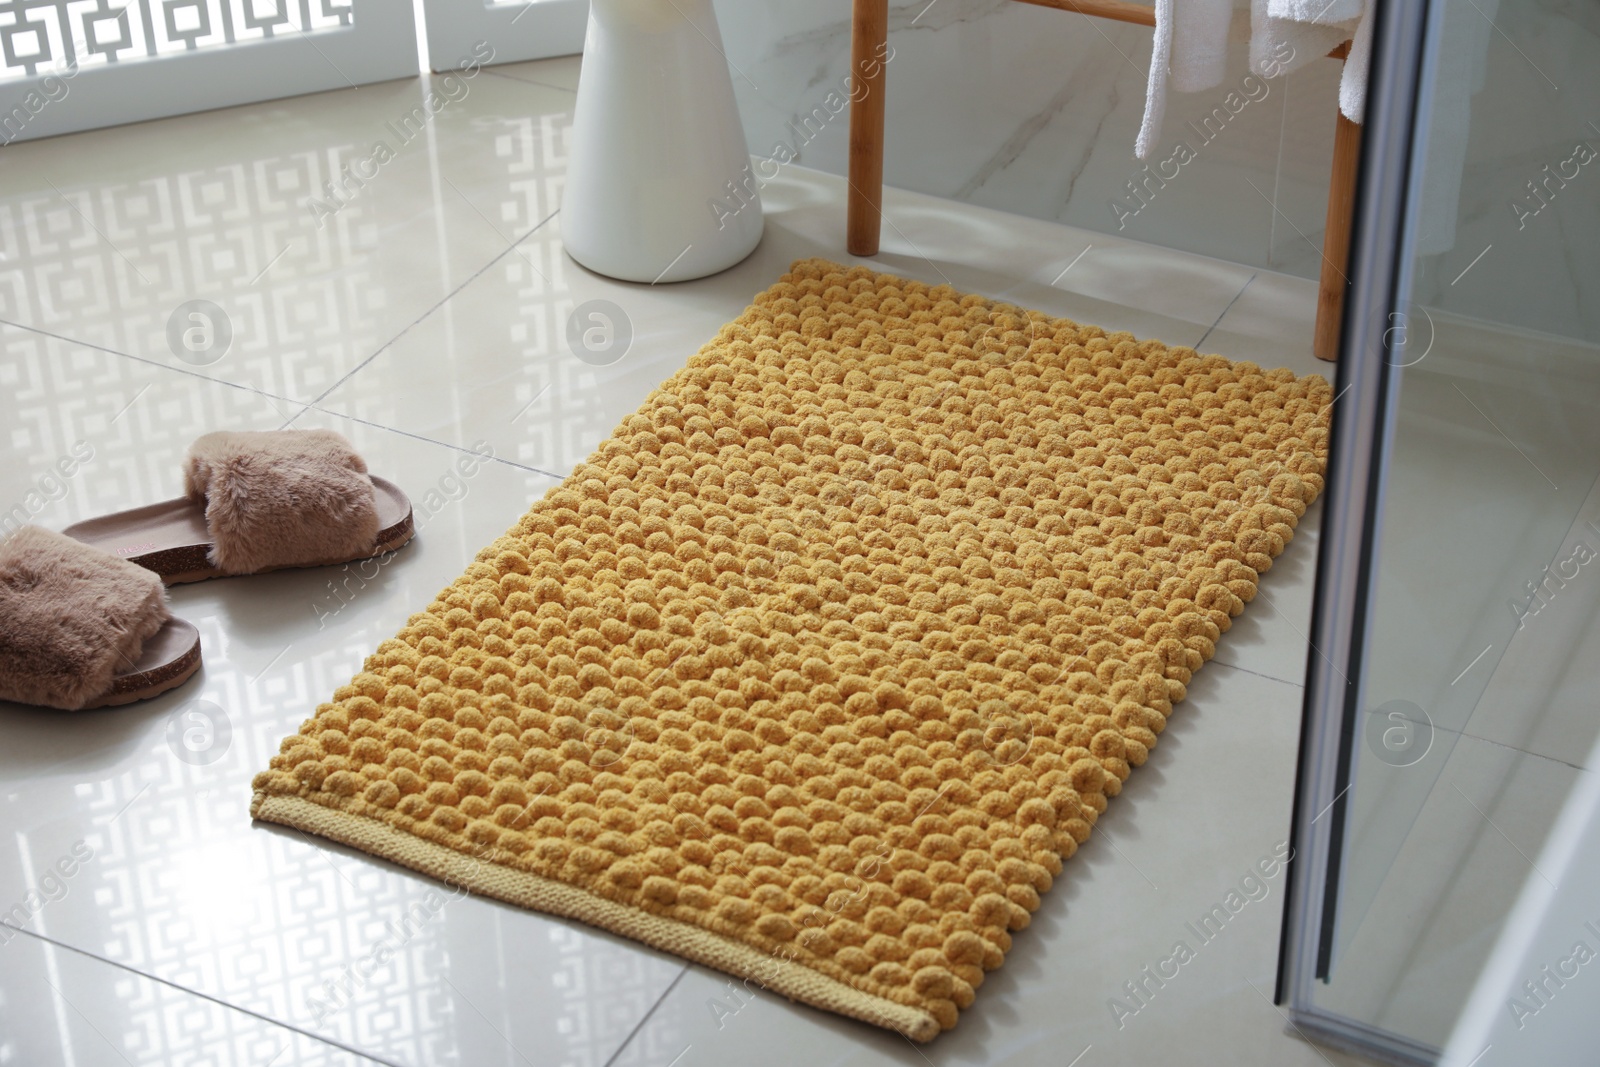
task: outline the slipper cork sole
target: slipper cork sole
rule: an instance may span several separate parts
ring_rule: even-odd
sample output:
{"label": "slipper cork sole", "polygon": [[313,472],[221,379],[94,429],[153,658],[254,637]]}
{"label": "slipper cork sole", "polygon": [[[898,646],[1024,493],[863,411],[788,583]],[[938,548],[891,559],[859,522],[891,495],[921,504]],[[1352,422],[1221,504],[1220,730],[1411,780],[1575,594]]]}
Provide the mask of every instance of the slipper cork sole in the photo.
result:
{"label": "slipper cork sole", "polygon": [[[214,567],[208,559],[212,544],[202,504],[186,497],[90,519],[64,529],[63,534],[158,573],[168,586],[230,576]],[[323,560],[271,568],[250,573],[267,573],[274,570],[345,564],[395,551],[413,539],[415,531],[411,501],[396,484],[372,475],[380,529],[371,552],[351,558]]]}
{"label": "slipper cork sole", "polygon": [[169,618],[160,630],[145,642],[138,660],[114,676],[111,688],[103,695],[85,705],[82,710],[124,705],[150,698],[182,685],[197,672],[202,662],[200,634],[196,627],[183,619]]}

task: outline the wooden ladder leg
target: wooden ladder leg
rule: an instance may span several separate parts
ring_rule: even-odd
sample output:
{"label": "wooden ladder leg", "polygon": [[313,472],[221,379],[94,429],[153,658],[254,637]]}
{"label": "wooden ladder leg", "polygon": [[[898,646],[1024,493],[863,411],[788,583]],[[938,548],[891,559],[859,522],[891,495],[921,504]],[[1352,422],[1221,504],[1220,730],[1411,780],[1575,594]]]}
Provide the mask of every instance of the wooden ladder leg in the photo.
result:
{"label": "wooden ladder leg", "polygon": [[854,0],[852,40],[852,101],[849,138],[847,250],[853,255],[872,256],[879,252],[882,204],[885,112],[884,102],[885,68],[883,47],[888,37],[888,0]]}
{"label": "wooden ladder leg", "polygon": [[1339,348],[1342,314],[1349,283],[1347,275],[1355,193],[1360,157],[1361,125],[1350,121],[1341,113],[1337,114],[1331,179],[1327,211],[1313,349],[1316,357],[1329,361],[1336,360]]}

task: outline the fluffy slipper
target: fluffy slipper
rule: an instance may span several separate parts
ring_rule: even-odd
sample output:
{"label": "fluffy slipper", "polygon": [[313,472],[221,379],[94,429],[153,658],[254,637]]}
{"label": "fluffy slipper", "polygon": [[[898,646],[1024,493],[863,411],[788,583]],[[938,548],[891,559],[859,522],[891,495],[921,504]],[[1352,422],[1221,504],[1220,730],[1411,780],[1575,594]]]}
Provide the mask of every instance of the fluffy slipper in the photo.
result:
{"label": "fluffy slipper", "polygon": [[325,429],[252,432],[217,432],[199,438],[191,447],[185,466],[186,497],[77,523],[63,533],[158,573],[168,585],[279,569],[346,563],[390,552],[409,542],[415,533],[410,500],[396,484],[368,474],[366,463],[342,435]]}
{"label": "fluffy slipper", "polygon": [[170,616],[161,579],[148,571],[72,539],[29,525],[0,546],[0,699],[69,710],[129,703],[163,693],[187,681],[201,665],[200,635],[193,625]]}

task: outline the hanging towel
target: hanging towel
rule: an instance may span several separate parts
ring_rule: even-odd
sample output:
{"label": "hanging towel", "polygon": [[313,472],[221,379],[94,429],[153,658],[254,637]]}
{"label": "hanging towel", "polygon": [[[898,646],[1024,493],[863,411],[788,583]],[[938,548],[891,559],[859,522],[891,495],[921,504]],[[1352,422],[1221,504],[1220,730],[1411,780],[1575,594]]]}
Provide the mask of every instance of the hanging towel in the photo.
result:
{"label": "hanging towel", "polygon": [[1341,75],[1339,99],[1341,112],[1350,121],[1359,123],[1363,119],[1373,30],[1374,5],[1369,4],[1359,19]]}
{"label": "hanging towel", "polygon": [[[1341,75],[1339,98],[1341,112],[1353,122],[1362,122],[1371,49],[1373,6],[1372,0],[1250,0],[1250,70],[1267,79],[1293,72],[1349,40],[1352,44]],[[1135,145],[1136,158],[1147,159],[1159,143],[1169,87],[1186,93],[1215,88],[1224,78],[1228,31],[1232,15],[1232,0],[1154,0],[1155,27],[1144,114]]]}
{"label": "hanging towel", "polygon": [[1351,37],[1355,29],[1355,22],[1330,26],[1313,22],[1279,17],[1272,14],[1273,0],[1251,0],[1250,67],[1260,76],[1270,78],[1289,73],[1321,57]]}
{"label": "hanging towel", "polygon": [[1251,68],[1266,78],[1291,72],[1312,59],[1321,57],[1345,41],[1353,42],[1340,79],[1340,110],[1350,121],[1361,122],[1364,108],[1372,29],[1373,5],[1369,0],[1252,0],[1251,21]]}
{"label": "hanging towel", "polygon": [[1154,0],[1155,20],[1151,62],[1147,77],[1147,92],[1145,109],[1135,146],[1136,158],[1147,159],[1159,139],[1166,103],[1166,94],[1172,44],[1174,0]]}
{"label": "hanging towel", "polygon": [[1354,22],[1360,18],[1368,4],[1363,0],[1268,0],[1268,15],[1273,18],[1318,25],[1340,25]]}
{"label": "hanging towel", "polygon": [[[1423,179],[1417,253],[1436,254],[1453,248],[1470,121],[1470,97],[1482,88],[1491,23],[1499,0],[1477,0],[1471,18],[1451,4],[1445,16]],[[1339,101],[1341,113],[1352,122],[1363,122],[1373,31],[1373,0],[1250,0],[1250,70],[1262,78],[1284,75],[1322,57],[1346,40],[1351,42],[1340,80]],[[1147,159],[1159,141],[1168,88],[1199,92],[1217,86],[1225,75],[1226,46],[1233,0],[1155,0],[1155,30],[1145,112],[1136,144],[1136,157]]]}
{"label": "hanging towel", "polygon": [[1226,74],[1227,44],[1233,9],[1232,0],[1176,0],[1173,12],[1173,41],[1170,67],[1172,88],[1183,93],[1211,89],[1220,84]]}
{"label": "hanging towel", "polygon": [[1228,32],[1232,16],[1232,0],[1155,0],[1154,8],[1156,21],[1147,87],[1146,107],[1135,148],[1137,158],[1147,159],[1159,141],[1168,86],[1183,92],[1200,91],[1216,87],[1225,75]]}

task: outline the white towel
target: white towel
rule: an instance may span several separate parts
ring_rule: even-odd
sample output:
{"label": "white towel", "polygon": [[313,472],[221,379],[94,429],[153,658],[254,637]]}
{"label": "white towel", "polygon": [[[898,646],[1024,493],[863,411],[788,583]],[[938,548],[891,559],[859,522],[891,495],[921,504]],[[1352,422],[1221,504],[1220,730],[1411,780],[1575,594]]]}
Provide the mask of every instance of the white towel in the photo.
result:
{"label": "white towel", "polygon": [[1363,118],[1370,58],[1375,5],[1370,4],[1359,19],[1343,69],[1341,77],[1339,98],[1341,112],[1350,121],[1360,123]]}
{"label": "white towel", "polygon": [[1151,62],[1147,77],[1147,93],[1145,110],[1135,145],[1136,158],[1147,159],[1159,138],[1166,102],[1166,92],[1174,26],[1173,9],[1175,0],[1154,0],[1155,21]]}
{"label": "white towel", "polygon": [[1191,92],[1213,88],[1221,82],[1225,72],[1228,33],[1232,15],[1232,0],[1155,0],[1155,25],[1145,111],[1135,148],[1137,158],[1148,158],[1159,140],[1169,84],[1178,91]]}
{"label": "white towel", "polygon": [[[1350,121],[1360,122],[1363,116],[1371,45],[1373,5],[1369,0],[1250,0],[1250,69],[1261,77],[1278,77],[1319,58],[1346,41],[1353,42],[1340,81],[1340,109]],[[1155,25],[1144,115],[1135,144],[1135,157],[1146,160],[1159,143],[1169,87],[1185,93],[1215,88],[1224,78],[1228,32],[1232,16],[1232,0],[1154,0]]]}
{"label": "white towel", "polygon": [[[1482,88],[1491,22],[1499,0],[1478,0],[1470,17],[1451,6],[1445,17],[1421,199],[1418,254],[1437,254],[1453,247],[1470,119],[1470,97]],[[1340,79],[1339,106],[1346,119],[1363,121],[1373,33],[1374,5],[1370,0],[1250,0],[1250,69],[1261,77],[1278,77],[1322,57],[1347,39],[1352,43]],[[1169,84],[1180,91],[1200,91],[1215,87],[1224,78],[1227,35],[1232,12],[1231,0],[1155,0],[1156,25],[1144,118],[1136,144],[1136,157],[1146,159],[1158,144]]]}
{"label": "white towel", "polygon": [[1226,73],[1227,47],[1233,8],[1232,0],[1179,0],[1174,4],[1172,48],[1170,67],[1172,88],[1182,92],[1204,91],[1220,84]]}
{"label": "white towel", "polygon": [[1274,0],[1251,0],[1250,67],[1258,75],[1269,78],[1289,73],[1321,57],[1351,37],[1355,29],[1354,23],[1331,26],[1307,21],[1276,17],[1270,12]]}
{"label": "white towel", "polygon": [[1370,5],[1364,0],[1268,0],[1268,15],[1273,18],[1318,25],[1339,25],[1356,21]]}

